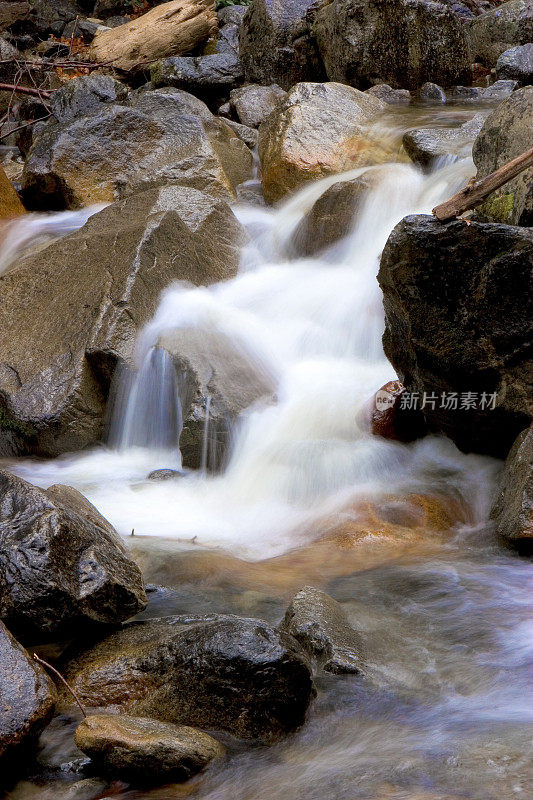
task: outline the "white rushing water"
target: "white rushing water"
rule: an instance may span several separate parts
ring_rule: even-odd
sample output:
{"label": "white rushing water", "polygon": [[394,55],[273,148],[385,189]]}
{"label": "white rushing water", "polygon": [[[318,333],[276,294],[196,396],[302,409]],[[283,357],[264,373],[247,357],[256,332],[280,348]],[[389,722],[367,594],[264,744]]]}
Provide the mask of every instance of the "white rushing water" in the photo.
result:
{"label": "white rushing water", "polygon": [[[410,164],[391,164],[329,177],[302,190],[278,208],[237,207],[234,211],[252,238],[243,253],[241,272],[232,280],[207,287],[187,288],[179,285],[166,289],[154,318],[140,336],[138,346],[139,375],[121,386],[122,399],[112,441],[119,446],[38,463],[27,461],[16,465],[18,474],[44,487],[58,481],[77,486],[124,535],[132,532],[191,540],[202,546],[221,546],[248,557],[258,558],[279,553],[295,545],[301,528],[319,515],[338,508],[358,494],[436,487],[442,469],[453,475],[461,491],[475,495],[493,467],[488,460],[463,456],[447,441],[433,438],[408,447],[371,436],[363,422],[364,410],[376,389],[396,375],[382,352],[383,309],[376,277],[380,253],[393,227],[408,213],[426,212],[461,187],[474,172],[471,160],[462,160],[426,176]],[[182,327],[220,334],[245,347],[255,369],[277,378],[276,402],[256,406],[245,412],[234,430],[229,464],[221,476],[209,477],[202,472],[171,482],[158,483],[144,480],[152,469],[181,466],[177,442],[181,423],[176,404],[175,378],[169,359],[155,358],[151,349],[164,331]],[[322,192],[336,181],[357,177],[366,171],[376,177],[346,239],[319,258],[287,259],[285,254],[296,226]]]}

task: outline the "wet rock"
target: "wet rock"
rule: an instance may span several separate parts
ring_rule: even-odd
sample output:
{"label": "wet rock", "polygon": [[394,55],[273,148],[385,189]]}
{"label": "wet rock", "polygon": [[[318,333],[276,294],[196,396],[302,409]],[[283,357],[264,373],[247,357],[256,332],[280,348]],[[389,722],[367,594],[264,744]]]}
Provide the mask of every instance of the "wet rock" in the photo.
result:
{"label": "wet rock", "polygon": [[22,178],[23,196],[27,205],[33,208],[74,208],[92,203],[107,202],[142,189],[167,183],[186,185],[224,197],[234,198],[234,187],[251,176],[252,158],[248,148],[225,126],[214,118],[208,123],[199,117],[183,113],[182,103],[172,95],[155,95],[148,91],[140,97],[134,109],[114,104],[106,104],[91,113],[64,123],[55,123],[46,128],[29,151]]}
{"label": "wet rock", "polygon": [[516,81],[522,86],[530,84],[533,80],[533,43],[529,43],[524,45],[515,47],[503,53],[499,58],[496,65],[496,72],[498,79],[507,79]]}
{"label": "wet rock", "polygon": [[533,427],[520,432],[507,457],[503,471],[500,495],[492,510],[491,515],[495,522],[498,535],[520,548],[526,550],[533,550]]}
{"label": "wet rock", "polygon": [[442,104],[446,102],[446,96],[444,90],[437,84],[430,82],[425,82],[420,90],[420,99],[427,102],[437,103]]}
{"label": "wet rock", "polygon": [[32,0],[30,4],[30,11],[13,25],[12,30],[17,34],[28,34],[39,40],[44,40],[51,34],[59,39],[66,24],[76,19],[81,13],[80,6],[70,0]]}
{"label": "wet rock", "polygon": [[397,440],[405,442],[413,441],[424,436],[427,432],[422,412],[417,409],[409,409],[406,390],[401,381],[389,381],[375,393],[371,414],[371,429],[373,434],[391,440]]}
{"label": "wet rock", "polygon": [[58,485],[44,491],[6,472],[0,472],[0,488],[2,499],[0,510],[0,550],[1,580],[0,616],[12,630],[33,636],[45,637],[79,629],[84,626],[115,624],[134,615],[145,607],[146,599],[140,570],[128,556],[120,538],[114,529],[80,493],[70,487]]}
{"label": "wet rock", "polygon": [[284,89],[288,90],[295,84],[302,81],[319,81],[325,78],[323,67],[314,42],[309,30],[306,14],[314,0],[252,0],[243,21],[240,33],[240,56],[247,82],[265,85],[277,83]]}
{"label": "wet rock", "polygon": [[362,642],[360,636],[351,626],[340,604],[324,592],[306,585],[293,597],[279,629],[285,631],[295,638],[306,652],[317,661],[318,665],[325,671],[337,674],[357,674],[364,671],[362,656]]}
{"label": "wet rock", "polygon": [[205,123],[210,123],[214,121],[214,116],[205,103],[193,94],[174,87],[164,87],[151,90],[150,83],[131,93],[128,104],[151,117],[171,124],[176,121],[176,118],[185,115],[191,115],[199,117]]}
{"label": "wet rock", "polygon": [[128,23],[130,20],[130,18],[125,16],[115,16],[108,18],[106,18],[105,22],[105,26],[109,28],[116,28]]}
{"label": "wet rock", "polygon": [[247,237],[227,204],[192,189],[172,186],[136,194],[116,203],[90,218],[86,225],[77,232],[18,262],[11,270],[0,277],[0,435],[0,453],[31,453],[53,456],[94,444],[102,437],[106,401],[113,372],[119,361],[132,361],[137,333],[155,314],[161,291],[175,280],[186,280],[196,284],[207,284],[233,277],[238,269],[241,245]]}
{"label": "wet rock", "polygon": [[34,742],[51,718],[55,707],[56,695],[54,684],[39,665],[32,659],[24,648],[17,642],[4,625],[0,621],[0,763],[5,774],[8,765],[12,766],[13,758],[20,757],[20,749]]}
{"label": "wet rock", "polygon": [[409,104],[411,100],[411,95],[408,89],[394,89],[387,84],[381,83],[366,90],[366,92],[388,104],[395,105]]}
{"label": "wet rock", "polygon": [[277,85],[263,86],[249,84],[243,87],[233,90],[230,94],[230,106],[241,123],[250,127],[257,128],[276,107],[279,102],[287,97],[287,93]]}
{"label": "wet rock", "polygon": [[[473,151],[473,158],[478,171],[478,177],[484,177],[533,146],[533,87],[525,87],[515,92],[488,116],[474,144]],[[528,169],[493,193],[478,210],[482,217],[491,221],[529,226],[533,225],[533,167]]]}
{"label": "wet rock", "polygon": [[468,103],[475,103],[492,102],[497,103],[501,102],[509,96],[516,89],[518,84],[515,80],[498,80],[490,86],[485,88],[481,87],[459,86],[455,87],[449,94],[449,99],[463,104]]}
{"label": "wet rock", "polygon": [[157,481],[163,481],[180,479],[184,476],[184,472],[172,469],[166,469],[164,468],[155,470],[149,473],[147,477],[148,480]]}
{"label": "wet rock", "polygon": [[259,131],[259,155],[262,167],[264,196],[268,202],[274,202],[289,192],[300,187],[303,183],[357,167],[387,160],[388,154],[384,147],[368,133],[370,126],[383,112],[387,105],[377,99],[350,87],[334,83],[301,83],[292,88],[285,100],[281,101],[274,111],[261,125]]}
{"label": "wet rock", "polygon": [[403,146],[412,161],[426,167],[431,167],[437,159],[441,159],[450,156],[458,158],[465,158],[471,155],[473,144],[484,123],[485,115],[481,113],[475,115],[472,119],[457,128],[425,128],[408,131],[403,136]]}
{"label": "wet rock", "polygon": [[[93,12],[94,16],[98,18],[107,20],[108,17],[130,15],[139,10],[139,0],[96,0]],[[167,0],[147,0],[144,6],[155,6],[161,4]]]}
{"label": "wet rock", "polygon": [[11,218],[25,213],[25,210],[12,184],[9,180],[2,166],[0,164],[0,219],[5,218]]}
{"label": "wet rock", "polygon": [[51,109],[57,121],[62,123],[69,122],[78,117],[84,116],[101,108],[102,104],[120,103],[126,100],[128,96],[128,91],[125,85],[107,75],[92,74],[94,75],[83,76],[70,80],[60,89],[54,92],[51,103]]}
{"label": "wet rock", "polygon": [[225,459],[232,426],[239,415],[258,401],[270,402],[276,390],[276,379],[267,365],[242,342],[231,338],[219,331],[191,328],[185,328],[166,332],[157,343],[170,354],[177,373],[183,417],[183,428],[180,439],[180,447],[184,466],[194,468],[201,467],[203,445],[207,426],[207,467],[212,470],[219,469]]}
{"label": "wet rock", "polygon": [[312,8],[309,14],[311,31],[316,40],[329,80],[342,82],[364,89],[377,83],[386,83],[393,87],[417,90],[427,80],[447,86],[467,81],[470,75],[470,56],[464,16],[443,0],[389,0],[385,4],[379,0],[326,0]]}
{"label": "wet rock", "polygon": [[[239,45],[239,31],[240,25],[232,24],[228,24],[223,26],[219,29],[215,47],[215,53],[227,53],[231,54],[238,59]],[[209,42],[206,48],[210,47]]]}
{"label": "wet rock", "polygon": [[526,44],[533,41],[533,7],[530,0],[511,0],[498,6],[473,19],[468,23],[471,54],[473,62],[480,62],[491,68],[495,66],[498,59],[504,52],[515,46]]}
{"label": "wet rock", "polygon": [[385,351],[408,392],[417,393],[417,407],[421,408],[426,397],[423,413],[430,429],[446,433],[462,450],[505,456],[518,433],[530,423],[533,413],[530,388],[532,351],[530,330],[533,296],[530,286],[533,254],[533,232],[529,229],[496,224],[456,221],[443,225],[430,216],[407,216],[393,231],[383,252],[378,279],[383,292],[386,317]]}
{"label": "wet rock", "polygon": [[[253,151],[258,146],[258,133],[257,129],[238,123],[231,119],[226,119],[224,121],[238,137],[242,141]],[[237,197],[239,197],[239,189],[237,186]]]}
{"label": "wet rock", "polygon": [[201,771],[211,760],[224,756],[224,747],[212,737],[197,729],[158,721],[150,718],[133,717],[126,715],[112,715],[96,714],[88,717],[77,727],[75,735],[76,746],[90,757],[95,765],[116,777],[131,778],[145,782],[173,780],[184,781]]}
{"label": "wet rock", "polygon": [[67,679],[85,704],[92,707],[115,706],[129,713],[180,724],[226,730],[239,737],[271,741],[301,725],[313,691],[309,663],[294,639],[276,631],[260,620],[228,616],[190,616],[184,617],[169,617],[131,624],[81,654],[65,665]]}
{"label": "wet rock", "polygon": [[244,17],[248,10],[248,5],[229,5],[218,9],[217,14],[220,25],[223,26],[228,24],[240,26]]}
{"label": "wet rock", "polygon": [[291,242],[292,254],[305,257],[315,255],[342,241],[353,229],[358,212],[372,182],[372,178],[366,174],[350,181],[339,181],[333,184],[330,188],[326,189],[302,219],[295,231]]}
{"label": "wet rock", "polygon": [[225,94],[242,83],[244,79],[243,69],[237,56],[232,53],[215,53],[215,54],[193,57],[184,56],[166,58],[153,64],[150,71],[153,87],[166,86],[173,86],[205,96]]}

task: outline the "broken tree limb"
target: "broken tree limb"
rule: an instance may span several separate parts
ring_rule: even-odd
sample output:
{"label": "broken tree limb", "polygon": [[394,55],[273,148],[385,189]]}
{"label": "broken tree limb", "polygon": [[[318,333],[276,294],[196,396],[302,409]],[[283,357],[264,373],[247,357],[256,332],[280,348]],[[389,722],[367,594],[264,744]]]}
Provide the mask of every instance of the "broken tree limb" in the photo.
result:
{"label": "broken tree limb", "polygon": [[478,180],[474,179],[465,187],[451,198],[433,209],[432,213],[440,222],[446,222],[456,218],[467,211],[473,209],[484,202],[489,195],[514,178],[527,168],[533,166],[533,147],[528,150],[484,178]]}
{"label": "broken tree limb", "polygon": [[83,54],[91,60],[112,61],[114,68],[126,71],[133,70],[141,64],[146,64],[171,55],[181,55],[190,52],[216,32],[218,23],[213,0],[173,0],[153,8],[145,14],[117,28],[97,32],[92,43]]}
{"label": "broken tree limb", "polygon": [[47,99],[51,97],[51,92],[37,88],[31,87],[21,86],[16,84],[0,83],[0,90],[31,95],[36,96]]}

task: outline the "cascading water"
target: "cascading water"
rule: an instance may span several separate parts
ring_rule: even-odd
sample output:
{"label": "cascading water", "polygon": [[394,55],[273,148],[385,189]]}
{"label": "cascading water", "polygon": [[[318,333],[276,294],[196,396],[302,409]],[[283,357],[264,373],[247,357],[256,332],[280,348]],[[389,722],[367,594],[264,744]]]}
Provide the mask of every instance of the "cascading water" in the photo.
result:
{"label": "cascading water", "polygon": [[[234,211],[251,236],[237,278],[208,288],[170,287],[138,342],[137,372],[118,376],[110,447],[45,462],[18,461],[8,466],[35,484],[67,483],[77,486],[124,535],[134,530],[150,579],[168,588],[152,595],[147,615],[212,611],[260,616],[277,625],[293,589],[328,574],[327,586],[365,640],[367,663],[384,677],[384,688],[353,678],[321,677],[318,697],[302,730],[273,748],[232,751],[229,760],[186,786],[188,796],[209,800],[324,800],[509,800],[528,796],[527,726],[533,721],[527,698],[531,660],[530,572],[526,563],[494,546],[487,524],[499,464],[491,459],[462,454],[445,438],[430,437],[409,446],[370,436],[361,414],[377,388],[395,376],[381,349],[383,315],[376,275],[380,252],[392,228],[406,213],[426,212],[465,183],[474,171],[469,159],[447,164],[429,176],[406,164],[390,164],[333,177],[307,187],[276,210],[241,206]],[[153,483],[145,478],[156,467],[179,467],[179,384],[168,354],[156,346],[165,332],[178,329],[228,338],[258,371],[276,384],[275,400],[253,405],[237,420],[226,470],[213,476],[200,469],[171,482]],[[318,550],[320,563],[306,561],[309,546],[320,534],[319,521],[338,514],[358,497],[400,496],[411,493],[447,495],[469,510],[434,553],[424,551],[343,569],[330,550]],[[368,174],[373,183],[347,237],[317,258],[293,258],[291,243],[303,215],[332,183]],[[80,755],[71,749],[71,731],[60,718],[45,731],[43,758],[60,765]],[[22,781],[9,800],[55,800],[63,775],[49,786]],[[184,796],[182,787],[121,791],[116,785],[112,794],[122,800],[171,800]],[[208,557],[204,573],[194,565],[209,547]],[[231,560],[228,552],[260,563]],[[203,449],[209,440],[209,407]]]}

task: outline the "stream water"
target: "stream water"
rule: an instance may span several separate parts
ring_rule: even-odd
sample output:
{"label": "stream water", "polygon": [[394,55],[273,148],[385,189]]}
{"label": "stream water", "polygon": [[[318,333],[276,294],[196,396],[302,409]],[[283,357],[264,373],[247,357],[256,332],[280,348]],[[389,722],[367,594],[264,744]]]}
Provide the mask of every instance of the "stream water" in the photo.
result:
{"label": "stream water", "polygon": [[[206,611],[248,614],[278,623],[293,591],[305,584],[321,585],[339,601],[366,643],[366,660],[381,678],[371,683],[352,677],[318,677],[318,693],[304,728],[275,747],[246,749],[229,741],[229,759],[185,785],[143,790],[117,783],[106,785],[75,770],[79,753],[72,746],[73,718],[58,717],[42,736],[41,769],[5,795],[11,800],[78,798],[160,798],[325,800],[507,800],[532,796],[531,752],[533,635],[531,565],[497,545],[487,517],[496,491],[499,462],[461,453],[446,439],[433,436],[407,446],[370,435],[364,412],[376,389],[396,376],[382,351],[383,312],[376,277],[380,253],[393,226],[408,213],[425,213],[465,184],[474,171],[470,158],[445,163],[428,176],[406,162],[368,168],[376,173],[373,188],[354,218],[351,234],[319,258],[298,259],[287,256],[297,224],[321,193],[336,181],[363,174],[360,170],[313,184],[276,209],[238,205],[234,211],[251,236],[236,279],[206,288],[168,287],[153,319],[138,338],[137,375],[122,383],[107,446],[49,461],[19,460],[6,466],[34,484],[68,483],[83,492],[126,538],[152,584],[146,617],[172,613]],[[276,402],[257,404],[244,413],[232,433],[228,462],[222,474],[190,473],[177,481],[147,481],[150,470],[181,465],[178,443],[180,418],[176,377],[169,360],[153,349],[162,333],[180,327],[228,337],[261,374],[276,385]],[[444,533],[419,514],[421,497],[441,505],[448,520]],[[57,235],[84,222],[77,213],[34,221]],[[352,530],[365,508],[378,522],[340,547],[338,531]],[[6,258],[17,254],[12,240]]]}

